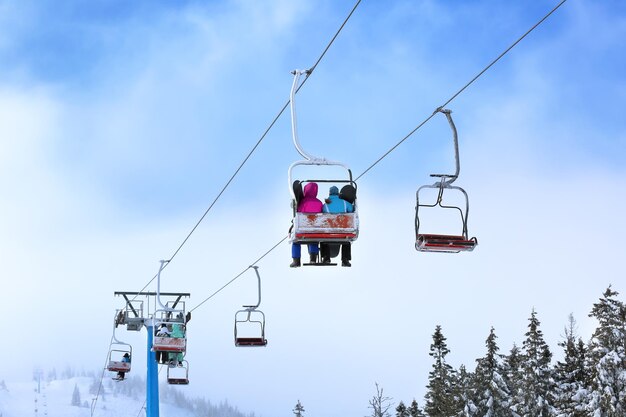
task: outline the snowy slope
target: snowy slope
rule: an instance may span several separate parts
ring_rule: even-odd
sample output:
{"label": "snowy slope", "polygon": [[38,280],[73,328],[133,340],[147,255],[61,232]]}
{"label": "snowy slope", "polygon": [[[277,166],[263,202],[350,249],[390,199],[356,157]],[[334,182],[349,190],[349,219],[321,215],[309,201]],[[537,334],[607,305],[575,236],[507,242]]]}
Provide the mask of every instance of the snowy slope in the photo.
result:
{"label": "snowy slope", "polygon": [[[17,383],[5,382],[7,390],[0,389],[0,417],[89,417],[91,413],[90,408],[93,395],[88,393],[93,381],[91,377],[76,377],[70,379],[42,382],[38,393],[36,382]],[[104,398],[100,396],[93,417],[134,417],[146,415],[142,410],[144,402],[144,397],[140,395],[133,398],[110,389],[111,384],[104,382]],[[162,401],[160,405],[160,416],[165,417],[190,417],[194,415],[188,411]],[[71,405],[75,387],[78,387],[81,400],[81,407]],[[125,384],[125,380],[114,384]]]}

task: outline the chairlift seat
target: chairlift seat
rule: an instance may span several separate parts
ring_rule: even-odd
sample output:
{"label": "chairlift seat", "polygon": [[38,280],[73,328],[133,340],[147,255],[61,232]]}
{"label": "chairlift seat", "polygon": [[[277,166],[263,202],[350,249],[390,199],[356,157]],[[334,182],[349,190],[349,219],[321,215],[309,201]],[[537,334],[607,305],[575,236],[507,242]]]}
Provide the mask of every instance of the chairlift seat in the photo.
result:
{"label": "chairlift seat", "polygon": [[115,372],[129,372],[131,368],[131,366],[130,362],[115,361],[111,360],[108,364],[107,369],[108,371]]}
{"label": "chairlift seat", "polygon": [[238,346],[265,346],[267,345],[267,341],[266,339],[261,337],[258,338],[254,337],[239,337],[235,339],[235,345]]}
{"label": "chairlift seat", "polygon": [[356,240],[358,236],[358,217],[356,213],[296,213],[291,241],[297,243],[320,242],[334,242],[336,243],[349,242]]}
{"label": "chairlift seat", "polygon": [[477,239],[473,237],[467,240],[464,236],[456,235],[422,234],[418,234],[415,246],[418,251],[429,252],[448,252],[457,253],[463,251],[473,251],[477,244]]}
{"label": "chairlift seat", "polygon": [[157,351],[172,352],[185,352],[186,348],[186,338],[166,337],[155,336],[153,341],[153,345],[152,350],[156,352]]}
{"label": "chairlift seat", "polygon": [[187,378],[168,378],[167,380],[168,384],[175,385],[188,385],[189,383],[189,379]]}

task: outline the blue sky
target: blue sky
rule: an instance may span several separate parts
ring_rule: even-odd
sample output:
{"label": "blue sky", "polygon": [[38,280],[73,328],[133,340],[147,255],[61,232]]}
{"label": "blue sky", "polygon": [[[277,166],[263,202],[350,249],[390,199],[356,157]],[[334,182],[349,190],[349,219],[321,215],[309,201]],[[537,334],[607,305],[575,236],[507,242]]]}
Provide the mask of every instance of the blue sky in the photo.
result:
{"label": "blue sky", "polygon": [[[459,132],[461,156],[460,184],[470,195],[469,230],[481,243],[475,253],[433,257],[413,250],[415,189],[430,181],[428,174],[454,169],[450,133],[444,116],[436,117],[359,180],[361,233],[353,248],[353,269],[290,271],[287,243],[260,262],[270,345],[263,351],[237,350],[231,342],[234,312],[255,295],[252,271],[195,312],[190,333],[191,392],[230,401],[263,416],[288,413],[299,398],[311,415],[364,415],[376,380],[395,401],[422,398],[430,363],[428,349],[435,326],[440,323],[449,341],[451,364],[473,366],[493,325],[504,353],[521,341],[531,309],[535,307],[553,350],[571,311],[579,322],[581,335],[588,337],[594,325],[586,315],[608,284],[626,292],[619,237],[624,235],[626,129],[623,109],[625,101],[626,6],[620,1],[571,0],[449,105]],[[80,368],[93,369],[102,364],[110,335],[112,313],[121,306],[113,291],[138,291],[156,272],[159,260],[172,254],[288,99],[292,69],[311,67],[353,5],[352,1],[274,1],[260,2],[56,2],[0,1],[0,182],[4,195],[0,216],[0,249],[9,254],[4,278],[16,295],[0,307],[4,313],[24,310],[23,327],[37,331],[20,333],[27,361],[12,366],[13,373],[29,376],[31,363],[63,365],[69,355]],[[435,1],[364,1],[297,97],[300,140],[309,153],[347,163],[358,176],[545,14],[557,2]],[[299,157],[291,142],[289,117],[285,113],[168,269],[163,284],[166,290],[192,292],[191,308],[239,273],[285,235],[290,219],[287,167]],[[264,383],[251,389],[240,382],[261,376]],[[139,350],[145,335],[127,335]],[[68,325],[68,334],[61,338],[53,329]]]}

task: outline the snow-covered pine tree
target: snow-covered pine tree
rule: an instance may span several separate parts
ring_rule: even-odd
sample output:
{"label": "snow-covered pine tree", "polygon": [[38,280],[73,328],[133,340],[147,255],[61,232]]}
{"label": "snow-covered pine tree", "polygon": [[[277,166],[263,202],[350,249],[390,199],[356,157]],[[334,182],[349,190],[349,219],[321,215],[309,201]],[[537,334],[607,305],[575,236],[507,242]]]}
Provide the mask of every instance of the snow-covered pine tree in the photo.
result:
{"label": "snow-covered pine tree", "polygon": [[565,328],[564,340],[558,343],[564,350],[564,358],[562,362],[556,362],[554,373],[555,385],[555,406],[558,411],[557,417],[586,417],[587,414],[585,410],[588,399],[588,393],[586,388],[589,382],[589,378],[588,371],[586,367],[586,354],[587,350],[581,338],[577,340],[576,323],[571,313],[568,318],[568,324]]}
{"label": "snow-covered pine tree", "polygon": [[414,398],[411,404],[408,409],[409,415],[411,417],[426,417],[426,416],[419,406],[416,400]]}
{"label": "snow-covered pine tree", "polygon": [[626,307],[622,302],[616,299],[617,293],[609,286],[598,303],[595,303],[589,316],[597,319],[599,324],[592,336],[589,346],[589,355],[592,372],[589,412],[592,417],[621,417],[626,416]]}
{"label": "snow-covered pine tree", "polygon": [[76,383],[75,385],[72,396],[71,405],[80,407],[81,405],[81,399],[79,389]]}
{"label": "snow-covered pine tree", "polygon": [[503,376],[504,371],[501,357],[498,353],[497,338],[493,326],[485,343],[487,350],[485,357],[477,359],[477,367],[474,376],[476,395],[477,417],[504,417],[511,416],[510,405],[511,400],[510,396],[509,389]]}
{"label": "snow-covered pine tree", "polygon": [[293,410],[294,415],[297,417],[303,417],[303,414],[305,410],[300,401],[299,399]]}
{"label": "snow-covered pine tree", "polygon": [[476,416],[477,409],[475,405],[474,398],[476,397],[476,393],[474,387],[473,375],[467,371],[464,365],[461,365],[458,372],[458,376],[455,381],[454,388],[455,393],[454,398],[457,403],[456,407],[458,412],[454,417],[472,417]]}
{"label": "snow-covered pine tree", "polygon": [[410,417],[409,411],[408,410],[406,406],[403,402],[404,401],[400,401],[400,402],[396,408],[396,417]]}
{"label": "snow-covered pine tree", "polygon": [[429,382],[427,387],[425,411],[429,417],[449,417],[457,414],[457,405],[454,399],[454,378],[455,372],[451,366],[447,364],[445,358],[449,351],[446,343],[446,339],[442,333],[440,325],[437,325],[434,333],[429,355],[434,359],[433,369],[429,374]]}
{"label": "snow-covered pine tree", "polygon": [[553,405],[552,392],[553,388],[552,371],[550,365],[552,354],[543,338],[536,312],[533,308],[529,321],[528,330],[522,346],[523,358],[521,365],[522,376],[521,385],[522,392],[514,400],[518,401],[515,408],[517,413],[523,417],[550,417],[556,414]]}
{"label": "snow-covered pine tree", "polygon": [[522,374],[521,370],[522,354],[519,347],[514,343],[509,353],[509,355],[504,357],[503,366],[503,375],[507,387],[508,387],[510,395],[510,407],[513,417],[519,417],[518,409],[520,404],[523,402],[521,398],[523,393],[522,386]]}

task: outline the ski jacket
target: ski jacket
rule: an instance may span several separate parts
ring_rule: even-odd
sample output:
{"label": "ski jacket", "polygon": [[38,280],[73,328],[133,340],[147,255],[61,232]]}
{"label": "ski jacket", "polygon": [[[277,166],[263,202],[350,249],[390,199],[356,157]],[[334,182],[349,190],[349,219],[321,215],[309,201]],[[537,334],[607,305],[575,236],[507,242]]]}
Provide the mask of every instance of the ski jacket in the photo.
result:
{"label": "ski jacket", "polygon": [[303,193],[303,199],[299,202],[297,210],[298,212],[309,213],[318,213],[322,212],[322,202],[316,198],[318,191],[318,187],[317,183],[308,183],[304,186]]}
{"label": "ski jacket", "polygon": [[162,337],[168,337],[170,336],[170,332],[168,328],[165,326],[164,326],[160,328],[157,333],[157,336]]}
{"label": "ski jacket", "polygon": [[176,338],[182,338],[184,337],[184,333],[183,326],[180,324],[176,323],[172,325],[172,328],[171,337]]}
{"label": "ski jacket", "polygon": [[348,213],[354,211],[354,206],[350,203],[342,199],[336,194],[331,194],[326,201],[326,204],[323,205],[323,213]]}

